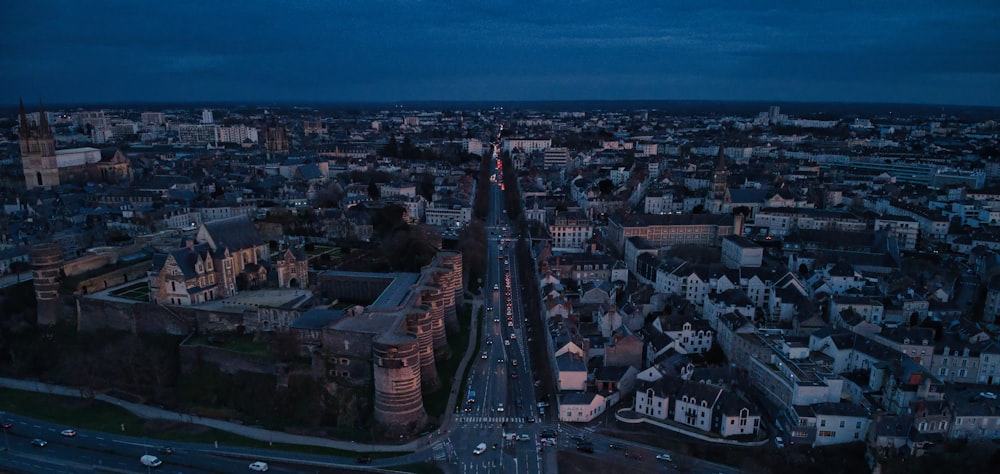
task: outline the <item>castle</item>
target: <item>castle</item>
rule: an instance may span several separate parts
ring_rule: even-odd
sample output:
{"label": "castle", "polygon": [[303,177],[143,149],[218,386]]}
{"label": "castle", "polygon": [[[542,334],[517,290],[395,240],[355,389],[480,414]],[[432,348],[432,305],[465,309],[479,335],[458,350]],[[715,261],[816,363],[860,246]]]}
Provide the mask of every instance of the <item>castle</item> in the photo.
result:
{"label": "castle", "polygon": [[56,150],[54,135],[43,107],[40,102],[37,122],[29,122],[22,99],[20,103],[20,124],[18,138],[26,189],[50,189],[61,184],[73,183],[102,182],[113,183],[130,181],[132,174],[128,159],[118,150],[113,148],[100,149],[88,147],[60,150]]}
{"label": "castle", "polygon": [[380,294],[374,303],[359,311],[355,311],[322,327],[321,352],[326,358],[328,372],[350,383],[363,385],[373,380],[375,391],[375,419],[391,432],[402,432],[423,426],[428,421],[421,394],[436,391],[442,384],[434,362],[451,356],[446,337],[446,328],[458,330],[457,310],[463,294],[462,255],[459,251],[439,251],[432,262],[421,270],[420,275],[406,274],[393,275],[350,272],[323,272],[318,277],[319,292],[328,296],[370,290]]}
{"label": "castle", "polygon": [[186,238],[182,247],[154,255],[153,264],[149,274],[150,299],[152,303],[178,305],[192,305],[229,297],[243,290],[252,290],[267,286],[269,273],[276,273],[277,285],[282,288],[305,288],[308,282],[308,257],[298,248],[291,248],[280,254],[273,265],[269,262],[270,254],[268,246],[248,217],[243,215],[204,223],[193,239]]}

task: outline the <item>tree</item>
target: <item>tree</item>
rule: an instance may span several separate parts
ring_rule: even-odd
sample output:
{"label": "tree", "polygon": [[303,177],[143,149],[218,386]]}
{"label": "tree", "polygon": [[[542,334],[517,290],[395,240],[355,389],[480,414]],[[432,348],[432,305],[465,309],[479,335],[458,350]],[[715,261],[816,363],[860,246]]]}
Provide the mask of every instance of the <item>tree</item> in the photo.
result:
{"label": "tree", "polygon": [[380,199],[381,195],[380,190],[377,184],[374,179],[370,180],[368,185],[367,192],[368,196],[373,199],[376,200]]}
{"label": "tree", "polygon": [[26,271],[30,271],[30,265],[28,262],[20,261],[15,261],[10,264],[10,270],[16,274],[17,282],[20,283],[20,277],[21,273]]}
{"label": "tree", "polygon": [[609,179],[603,179],[598,182],[598,188],[602,195],[606,195],[611,194],[614,190],[614,186],[613,182]]}
{"label": "tree", "polygon": [[395,136],[391,136],[389,141],[383,149],[381,154],[385,157],[399,157],[399,146]]}

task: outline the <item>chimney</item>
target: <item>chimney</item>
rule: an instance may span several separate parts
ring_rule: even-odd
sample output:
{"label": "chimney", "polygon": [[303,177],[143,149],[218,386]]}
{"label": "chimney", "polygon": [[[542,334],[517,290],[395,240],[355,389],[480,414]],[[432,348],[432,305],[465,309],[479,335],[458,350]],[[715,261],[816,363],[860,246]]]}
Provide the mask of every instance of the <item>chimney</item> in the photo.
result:
{"label": "chimney", "polygon": [[194,239],[188,237],[185,241],[187,249],[191,251],[194,251],[195,244]]}

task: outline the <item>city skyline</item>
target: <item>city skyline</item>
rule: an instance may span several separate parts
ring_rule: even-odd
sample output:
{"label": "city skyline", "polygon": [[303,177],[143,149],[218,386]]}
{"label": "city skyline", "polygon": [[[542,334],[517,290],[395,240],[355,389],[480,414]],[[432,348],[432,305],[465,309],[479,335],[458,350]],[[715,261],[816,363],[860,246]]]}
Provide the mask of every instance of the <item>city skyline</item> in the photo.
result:
{"label": "city skyline", "polygon": [[893,2],[875,5],[859,2],[790,7],[776,2],[749,7],[733,2],[661,4],[656,2],[619,4],[588,2],[529,4],[452,5],[436,2],[410,2],[294,4],[241,3],[239,9],[226,4],[164,3],[160,4],[45,2],[9,5],[0,63],[7,72],[0,85],[10,95],[56,103],[109,103],[163,101],[391,102],[395,101],[684,100],[913,103],[1000,106],[1000,65],[990,59],[1000,47],[1000,8],[988,2],[967,1],[946,5],[927,2]]}

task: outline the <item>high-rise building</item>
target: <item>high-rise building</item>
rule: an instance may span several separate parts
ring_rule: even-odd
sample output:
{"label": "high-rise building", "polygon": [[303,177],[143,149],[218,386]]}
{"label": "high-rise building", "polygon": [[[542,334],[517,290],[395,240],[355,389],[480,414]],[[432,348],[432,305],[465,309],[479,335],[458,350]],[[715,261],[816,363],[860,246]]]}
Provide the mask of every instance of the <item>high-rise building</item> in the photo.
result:
{"label": "high-rise building", "polygon": [[146,126],[159,126],[165,124],[165,118],[164,113],[160,112],[141,112],[141,123]]}
{"label": "high-rise building", "polygon": [[204,109],[202,112],[202,124],[213,124],[214,122],[213,114],[212,110],[208,109]]}

